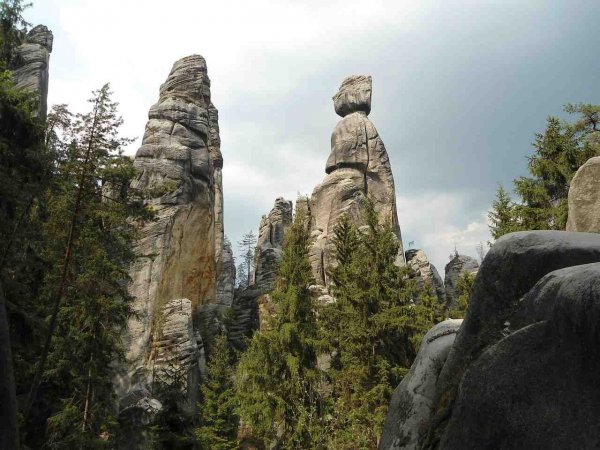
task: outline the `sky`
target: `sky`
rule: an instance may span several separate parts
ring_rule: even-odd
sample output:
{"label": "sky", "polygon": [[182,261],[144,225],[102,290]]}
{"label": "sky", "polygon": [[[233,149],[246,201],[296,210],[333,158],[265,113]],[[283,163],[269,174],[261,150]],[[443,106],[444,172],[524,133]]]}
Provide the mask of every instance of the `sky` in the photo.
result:
{"label": "sky", "polygon": [[394,173],[399,217],[405,248],[422,248],[442,274],[451,251],[477,256],[476,246],[490,240],[486,216],[499,184],[510,187],[514,178],[525,175],[535,133],[543,131],[548,115],[564,117],[563,106],[568,103],[600,103],[599,74],[600,4],[598,0],[397,0],[386,1],[322,0],[206,0],[37,0],[24,16],[34,25],[44,23],[54,32],[54,49],[51,56],[49,104],[67,103],[74,112],[84,111],[91,91],[109,81],[124,119],[123,135],[139,139],[126,150],[133,155],[141,141],[149,107],[158,100],[158,90],[177,58],[199,53],[207,59],[213,102],[218,109],[224,168],[225,232],[235,244],[247,230],[257,230],[261,215],[268,213],[279,195],[294,201],[298,194],[309,194],[325,175],[324,166],[330,151],[330,135],[338,120],[331,98],[345,77],[354,73],[373,76],[372,110],[370,116],[387,148]]}

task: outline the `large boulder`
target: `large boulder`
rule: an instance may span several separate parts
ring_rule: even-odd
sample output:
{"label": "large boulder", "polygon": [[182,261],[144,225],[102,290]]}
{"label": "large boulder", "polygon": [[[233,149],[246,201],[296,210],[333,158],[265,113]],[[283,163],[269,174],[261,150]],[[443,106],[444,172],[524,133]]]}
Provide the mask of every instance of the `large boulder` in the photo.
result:
{"label": "large boulder", "polygon": [[405,261],[397,215],[393,174],[386,149],[376,129],[367,116],[371,108],[371,76],[358,75],[345,78],[337,94],[333,97],[335,110],[343,119],[336,125],[331,138],[331,151],[326,164],[326,176],[321,184],[315,187],[310,200],[312,246],[310,252],[310,259],[316,281],[321,286],[328,286],[327,270],[334,262],[332,256],[332,237],[335,226],[342,215],[348,215],[357,226],[364,225],[363,216],[364,202],[367,197],[371,198],[380,221],[390,226],[397,237],[400,244],[397,262],[401,266]]}
{"label": "large boulder", "polygon": [[[531,231],[508,234],[499,239],[487,254],[476,277],[466,317],[438,379],[435,398],[435,412],[427,442],[428,448],[445,448],[439,446],[449,422],[453,420],[453,410],[461,381],[465,374],[484,352],[512,333],[511,322],[520,320],[520,324],[533,323],[535,315],[524,321],[519,311],[524,305],[522,299],[544,275],[559,269],[600,261],[600,236],[592,233],[572,233],[557,231]],[[534,349],[536,343],[532,342],[526,353],[520,354],[515,353],[515,358],[527,357],[538,359]],[[582,313],[571,311],[567,320],[574,320]],[[521,372],[514,370],[513,378],[519,378]],[[479,416],[481,422],[488,419],[483,416]],[[546,392],[550,398],[555,392]],[[542,347],[545,342],[537,342]],[[513,414],[521,414],[520,410]]]}
{"label": "large boulder", "polygon": [[49,60],[53,45],[53,34],[45,25],[38,25],[30,30],[25,38],[24,43],[17,47],[12,69],[16,87],[38,94],[39,98],[39,115],[45,119],[47,112],[47,102],[49,78]]}
{"label": "large boulder", "polygon": [[593,157],[580,167],[571,181],[568,196],[568,220],[566,226],[567,231],[591,232],[600,233],[600,157]]}
{"label": "large boulder", "polygon": [[476,274],[479,269],[479,264],[476,259],[469,256],[456,253],[445,267],[445,276],[444,280],[445,298],[449,309],[456,307],[459,294],[457,288],[458,280],[463,273],[468,272],[466,273]]}
{"label": "large boulder", "polygon": [[409,372],[395,390],[389,405],[388,413],[379,446],[379,450],[415,450],[419,448],[422,441],[428,430],[433,410],[437,379],[460,327],[462,319],[454,320],[450,319],[433,326],[424,337],[416,358]]}
{"label": "large boulder", "polygon": [[600,263],[565,268],[552,272],[545,277],[526,295],[509,327],[518,329],[487,349],[467,370],[460,386],[453,412],[441,441],[440,448],[447,450],[495,448],[493,449],[585,449],[600,448],[600,390],[597,385],[600,374]]}

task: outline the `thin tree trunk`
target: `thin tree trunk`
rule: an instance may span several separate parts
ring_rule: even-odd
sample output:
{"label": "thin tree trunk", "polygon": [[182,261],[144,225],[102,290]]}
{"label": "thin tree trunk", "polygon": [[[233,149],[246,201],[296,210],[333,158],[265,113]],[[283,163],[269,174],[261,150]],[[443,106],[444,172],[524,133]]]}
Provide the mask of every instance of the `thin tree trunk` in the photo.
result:
{"label": "thin tree trunk", "polygon": [[17,415],[17,406],[13,365],[11,346],[9,331],[9,325],[4,294],[0,283],[0,448],[5,449],[19,449],[19,439]]}
{"label": "thin tree trunk", "polygon": [[71,261],[77,219],[80,212],[83,195],[85,181],[90,171],[88,166],[92,149],[98,114],[97,110],[99,99],[97,99],[92,127],[80,178],[75,205],[70,224],[67,241],[60,282],[55,295],[51,320],[42,352],[31,387],[25,411],[25,415],[27,418],[35,401],[50,349],[52,338],[56,330],[58,315],[65,290],[67,286],[67,279]]}

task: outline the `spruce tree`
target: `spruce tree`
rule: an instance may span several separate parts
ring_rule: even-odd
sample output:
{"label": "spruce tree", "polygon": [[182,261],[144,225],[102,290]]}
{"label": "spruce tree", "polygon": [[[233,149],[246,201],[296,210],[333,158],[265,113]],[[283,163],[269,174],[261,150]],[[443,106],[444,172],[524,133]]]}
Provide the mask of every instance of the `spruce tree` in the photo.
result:
{"label": "spruce tree", "polygon": [[320,323],[324,339],[328,344],[331,360],[328,376],[330,380],[333,406],[328,447],[338,449],[376,449],[392,391],[410,366],[416,352],[410,338],[422,331],[423,324],[415,322],[415,317],[422,314],[411,300],[412,292],[406,282],[407,269],[402,269],[395,265],[399,244],[392,230],[388,227],[380,224],[372,202],[366,199],[364,220],[366,225],[359,230],[343,215],[335,229],[334,243],[336,263],[330,270],[331,288],[335,302],[323,308],[320,315]]}
{"label": "spruce tree", "polygon": [[147,216],[141,204],[127,188],[136,173],[131,159],[122,155],[122,145],[129,141],[119,137],[118,130],[122,122],[117,113],[117,104],[112,101],[109,86],[105,86],[93,94],[91,112],[77,115],[72,127],[61,132],[65,139],[66,156],[58,163],[56,178],[46,197],[47,217],[44,224],[44,246],[42,256],[49,269],[43,281],[44,288],[40,294],[41,304],[46,305],[47,325],[30,392],[29,407],[34,404],[40,383],[50,394],[43,399],[51,404],[51,415],[48,421],[47,444],[49,448],[93,448],[107,445],[114,434],[115,416],[113,379],[115,374],[114,363],[125,355],[120,336],[130,314],[131,298],[127,292],[128,267],[135,257],[132,248],[136,230],[131,219]]}
{"label": "spruce tree", "polygon": [[239,422],[237,414],[237,398],[234,384],[235,362],[225,333],[221,333],[215,339],[208,358],[207,376],[201,387],[200,424],[196,432],[199,441],[203,449],[224,450],[238,449],[237,435]]}
{"label": "spruce tree", "polygon": [[255,333],[246,352],[242,356],[237,370],[236,383],[240,407],[240,417],[244,426],[249,429],[252,436],[267,446],[275,444],[282,448],[322,448],[323,442],[321,423],[321,397],[318,387],[321,380],[320,372],[317,368],[317,330],[314,306],[309,286],[313,281],[308,255],[309,241],[309,218],[296,211],[295,220],[286,235],[278,277],[272,296],[276,311],[272,327]]}
{"label": "spruce tree", "polygon": [[457,304],[455,308],[449,311],[449,316],[454,319],[464,318],[468,307],[470,296],[476,275],[470,272],[463,272],[459,277],[457,281]]}
{"label": "spruce tree", "polygon": [[492,205],[492,210],[487,214],[490,222],[489,228],[493,239],[495,240],[505,234],[520,230],[521,226],[519,225],[514,203],[512,201],[509,194],[502,186],[499,186],[496,197]]}
{"label": "spruce tree", "polygon": [[18,0],[0,2],[0,244],[0,387],[0,415],[3,419],[0,428],[0,448],[19,448],[19,434],[17,430],[17,396],[26,383],[24,375],[27,371],[32,344],[35,340],[35,331],[40,325],[33,318],[37,304],[36,296],[44,269],[36,252],[41,239],[39,215],[36,210],[40,207],[39,199],[51,180],[51,159],[43,144],[43,123],[36,114],[37,106],[35,95],[16,88],[10,71],[17,46],[23,42],[28,24],[23,17],[23,12],[30,5]]}
{"label": "spruce tree", "polygon": [[520,200],[512,204],[505,191],[499,190],[490,215],[492,222],[491,230],[492,236],[496,238],[508,232],[520,230],[547,229],[563,230],[566,224],[568,212],[567,200],[570,183],[577,169],[591,157],[600,155],[600,133],[598,126],[600,115],[600,105],[579,104],[565,106],[565,112],[577,116],[573,122],[563,121],[556,117],[548,117],[545,131],[536,135],[534,145],[535,150],[533,155],[529,157],[528,168],[530,175],[518,178],[514,182],[514,189]]}
{"label": "spruce tree", "polygon": [[251,230],[246,233],[238,243],[238,248],[241,253],[241,262],[237,268],[237,278],[236,283],[239,287],[244,288],[250,285],[252,281],[252,275],[254,268],[255,249],[256,243],[256,237],[253,231]]}

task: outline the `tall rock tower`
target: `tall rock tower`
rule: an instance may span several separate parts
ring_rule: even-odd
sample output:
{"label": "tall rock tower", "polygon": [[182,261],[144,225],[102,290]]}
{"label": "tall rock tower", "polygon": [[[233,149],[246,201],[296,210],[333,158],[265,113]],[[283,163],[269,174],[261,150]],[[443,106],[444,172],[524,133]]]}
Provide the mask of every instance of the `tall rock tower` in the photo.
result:
{"label": "tall rock tower", "polygon": [[331,241],[336,223],[343,214],[347,214],[358,226],[362,225],[362,207],[364,199],[368,197],[373,200],[376,211],[382,222],[391,225],[400,243],[397,262],[400,266],[406,263],[402,245],[400,227],[398,223],[393,176],[387,152],[377,130],[368,118],[371,108],[372,81],[370,76],[356,75],[345,78],[333,99],[336,113],[344,118],[336,125],[331,138],[331,151],[325,170],[327,174],[322,183],[314,189],[310,203],[312,219],[312,234],[314,241],[310,256],[314,274],[317,283],[324,286],[328,284],[327,269],[332,262],[331,257],[332,245]]}
{"label": "tall rock tower", "polygon": [[24,42],[16,50],[15,58],[12,69],[15,82],[17,87],[31,91],[39,95],[39,114],[42,118],[46,118],[47,108],[47,102],[49,78],[49,61],[52,50],[53,42],[53,34],[45,25],[38,25],[28,32]]}
{"label": "tall rock tower", "polygon": [[[204,57],[193,55],[177,61],[160,90],[159,101],[151,107],[142,144],[135,157],[135,166],[140,173],[130,187],[144,194],[148,205],[155,215],[153,220],[139,224],[140,234],[136,249],[138,258],[130,271],[131,281],[129,290],[134,299],[135,315],[130,321],[125,339],[127,362],[118,386],[122,420],[129,421],[133,429],[144,422],[160,405],[160,400],[151,395],[153,383],[168,370],[181,369],[187,372],[188,408],[193,411],[196,402],[198,375],[203,356],[199,313],[203,305],[215,303],[217,299],[217,280],[223,269],[223,210],[221,172],[223,162],[221,157],[217,112],[211,101],[210,82]],[[146,443],[141,431],[127,436],[126,448],[143,448]]]}

